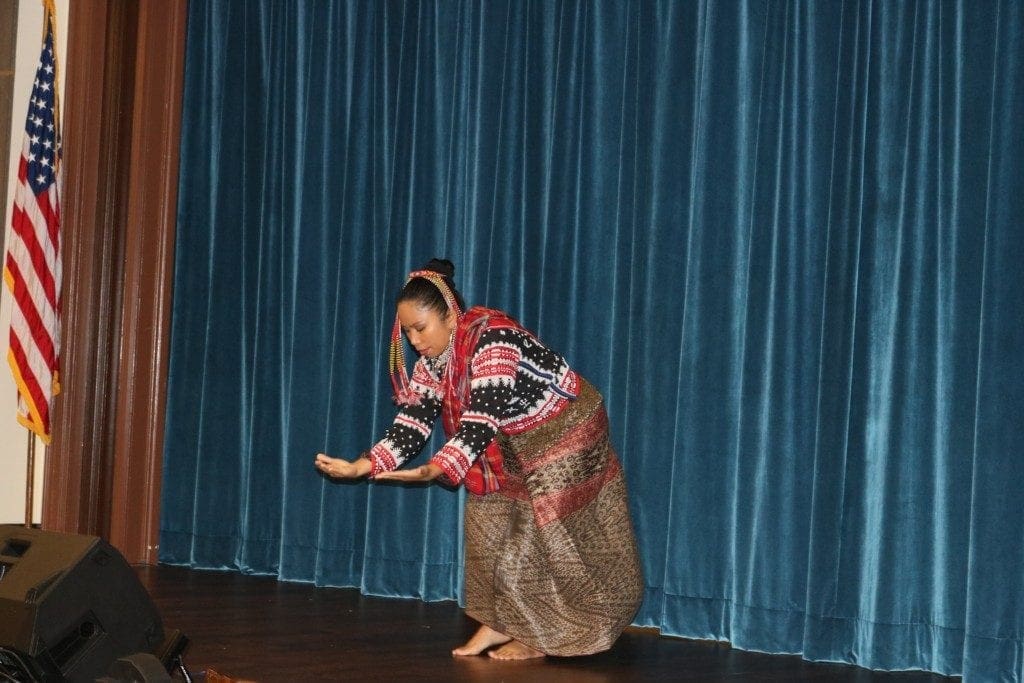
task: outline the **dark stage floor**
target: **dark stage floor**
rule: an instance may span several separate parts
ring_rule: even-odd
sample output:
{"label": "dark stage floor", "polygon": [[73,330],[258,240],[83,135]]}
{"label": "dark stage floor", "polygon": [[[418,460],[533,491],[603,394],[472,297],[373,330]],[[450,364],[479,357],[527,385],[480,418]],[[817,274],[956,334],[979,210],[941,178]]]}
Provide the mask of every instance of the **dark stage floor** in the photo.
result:
{"label": "dark stage floor", "polygon": [[165,628],[182,630],[191,641],[184,660],[193,674],[211,669],[225,676],[268,683],[282,681],[557,681],[564,683],[638,681],[821,681],[949,682],[960,680],[916,672],[881,673],[844,665],[808,663],[797,657],[744,652],[720,643],[663,637],[651,630],[629,629],[609,652],[587,657],[502,663],[485,657],[453,658],[449,650],[467,639],[475,627],[454,602],[425,603],[421,601],[364,597],[353,589],[328,589],[227,572],[210,572],[163,566],[139,568],[139,575],[160,610]]}

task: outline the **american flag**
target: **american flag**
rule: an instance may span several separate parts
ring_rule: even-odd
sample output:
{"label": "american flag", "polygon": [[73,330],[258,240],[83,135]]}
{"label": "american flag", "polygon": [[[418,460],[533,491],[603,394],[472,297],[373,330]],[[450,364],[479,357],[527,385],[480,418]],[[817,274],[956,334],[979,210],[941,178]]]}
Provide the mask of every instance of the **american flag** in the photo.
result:
{"label": "american flag", "polygon": [[53,399],[59,391],[58,374],[59,367],[61,267],[60,244],[60,139],[56,92],[56,66],[53,35],[53,16],[47,11],[42,49],[27,114],[23,146],[18,168],[11,227],[4,269],[4,279],[13,296],[8,359],[18,390],[18,421],[49,444],[51,435],[51,411]]}

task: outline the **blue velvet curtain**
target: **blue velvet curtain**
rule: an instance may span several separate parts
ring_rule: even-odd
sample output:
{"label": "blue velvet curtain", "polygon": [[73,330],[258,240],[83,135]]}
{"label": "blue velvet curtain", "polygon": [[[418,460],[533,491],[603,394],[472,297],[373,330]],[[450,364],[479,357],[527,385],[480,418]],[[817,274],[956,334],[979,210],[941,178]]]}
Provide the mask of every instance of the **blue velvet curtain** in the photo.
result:
{"label": "blue velvet curtain", "polygon": [[257,573],[429,600],[458,598],[461,587],[460,494],[445,489],[327,482],[311,466],[316,451],[353,458],[377,439],[393,414],[385,372],[386,338],[403,274],[436,254],[450,257],[467,301],[507,309],[563,354],[604,392],[629,486],[648,593],[636,622],[682,636],[728,640],[738,647],[888,669],[921,668],[987,681],[1024,679],[1024,287],[1024,2],[903,2],[303,2],[190,0],[160,553],[163,562]]}

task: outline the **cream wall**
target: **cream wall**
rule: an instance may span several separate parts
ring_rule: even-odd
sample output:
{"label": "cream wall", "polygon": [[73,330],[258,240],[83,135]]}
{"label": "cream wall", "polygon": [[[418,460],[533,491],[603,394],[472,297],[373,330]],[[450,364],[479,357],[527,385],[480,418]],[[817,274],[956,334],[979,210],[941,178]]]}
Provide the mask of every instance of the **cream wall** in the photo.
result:
{"label": "cream wall", "polygon": [[[7,355],[11,302],[9,290],[3,285],[0,300],[0,350],[3,360],[0,369],[0,523],[23,523],[25,519],[25,500],[27,473],[27,430],[16,421],[16,389],[6,361]],[[3,218],[5,234],[10,230],[17,162],[22,149],[25,118],[41,44],[43,10],[41,0],[18,0],[18,31],[13,102],[10,159],[6,160],[11,176]],[[60,74],[67,73],[65,64],[67,23],[69,0],[56,0],[58,68]],[[40,522],[43,464],[45,451],[41,441],[37,441],[34,504],[34,522]]]}

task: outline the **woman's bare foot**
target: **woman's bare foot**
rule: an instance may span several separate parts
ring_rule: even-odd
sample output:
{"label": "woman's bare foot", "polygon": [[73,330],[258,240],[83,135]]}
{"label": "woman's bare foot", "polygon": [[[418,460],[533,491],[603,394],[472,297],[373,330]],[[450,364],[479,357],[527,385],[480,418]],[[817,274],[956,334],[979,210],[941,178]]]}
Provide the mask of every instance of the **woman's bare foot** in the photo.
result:
{"label": "woman's bare foot", "polygon": [[497,631],[486,625],[481,625],[474,635],[462,646],[453,650],[452,653],[455,656],[463,656],[476,655],[493,646],[509,643],[512,639],[508,636]]}
{"label": "woman's bare foot", "polygon": [[545,657],[544,653],[528,646],[518,641],[512,640],[510,642],[488,653],[491,658],[502,660],[518,660]]}

